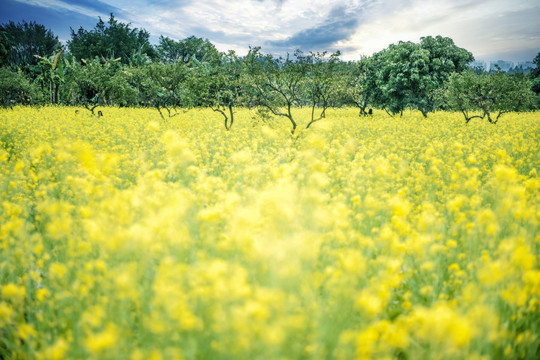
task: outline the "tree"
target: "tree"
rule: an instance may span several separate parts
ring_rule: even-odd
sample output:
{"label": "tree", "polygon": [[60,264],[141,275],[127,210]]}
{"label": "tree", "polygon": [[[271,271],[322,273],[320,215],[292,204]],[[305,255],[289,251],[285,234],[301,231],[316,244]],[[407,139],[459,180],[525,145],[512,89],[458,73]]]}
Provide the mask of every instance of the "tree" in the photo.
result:
{"label": "tree", "polygon": [[[274,58],[271,54],[264,55],[260,52],[260,48],[251,48],[246,58],[247,68],[250,79],[252,85],[251,90],[257,104],[266,108],[274,115],[284,117],[288,119],[293,127],[291,131],[293,135],[297,127],[297,123],[292,114],[292,108],[303,104],[303,97],[305,93],[305,80],[308,68],[306,63],[294,61],[288,54],[286,58]],[[298,50],[294,55],[298,56],[301,54]],[[285,106],[285,110],[281,109]]]}
{"label": "tree", "polygon": [[234,122],[234,107],[242,103],[245,95],[246,83],[246,75],[244,71],[244,64],[242,59],[238,57],[234,51],[230,51],[226,54],[221,54],[219,63],[210,63],[206,62],[198,63],[197,69],[198,73],[197,79],[191,83],[194,88],[194,92],[197,93],[202,105],[208,106],[223,116],[225,129],[229,131]]}
{"label": "tree", "polygon": [[49,56],[55,54],[61,49],[61,45],[57,38],[52,31],[48,29],[43,25],[32,22],[15,23],[11,20],[9,23],[0,25],[0,52],[5,53],[7,50],[8,54],[2,55],[7,57],[3,61],[7,61],[7,65],[13,70],[20,70],[34,78],[35,76],[35,67],[40,60],[34,55],[43,56]]}
{"label": "tree", "polygon": [[54,104],[58,103],[60,86],[64,81],[66,71],[63,55],[64,50],[62,49],[57,53],[49,57],[44,57],[38,56],[39,60],[38,66],[40,70],[40,73],[36,79],[37,83],[41,84],[42,88],[48,90],[50,103]]}
{"label": "tree", "polygon": [[538,53],[534,59],[533,62],[536,66],[535,68],[531,70],[529,74],[531,81],[531,89],[536,95],[536,106],[540,108],[540,53]]}
{"label": "tree", "polygon": [[437,89],[441,88],[452,72],[460,72],[465,70],[466,64],[473,60],[472,54],[464,49],[456,47],[452,39],[438,36],[434,37],[424,37],[419,44],[408,42],[401,42],[391,45],[386,49],[373,55],[372,61],[374,62],[375,80],[372,84],[373,99],[376,104],[394,115],[409,107],[420,110],[424,116],[436,109],[437,105],[435,94]]}
{"label": "tree", "polygon": [[[421,49],[415,44],[411,42],[399,42],[397,45],[393,44],[386,49],[373,55],[372,59],[374,63],[375,79],[370,90],[374,93],[374,100],[375,104],[390,113],[394,115],[401,112],[410,105],[411,101],[409,92],[412,88],[411,79],[411,73],[415,73],[414,78],[420,80],[419,70],[422,70],[422,76],[424,76],[427,68],[417,69],[412,69],[411,56],[413,52],[419,52]],[[426,53],[420,53],[418,57],[422,57],[426,58]],[[420,65],[418,61],[416,65]]]}
{"label": "tree", "polygon": [[130,24],[125,24],[117,21],[112,13],[106,25],[99,16],[99,20],[94,29],[88,31],[80,27],[77,32],[71,29],[71,40],[68,41],[68,47],[71,54],[79,60],[84,59],[92,59],[96,57],[107,58],[118,58],[124,64],[129,64],[132,57],[145,54],[150,58],[156,58],[155,51],[149,41],[149,33],[143,29],[131,28]]}
{"label": "tree", "polygon": [[11,43],[8,38],[6,31],[2,30],[0,30],[0,67],[8,66],[9,65],[9,61],[11,50]]}
{"label": "tree", "polygon": [[97,57],[91,60],[84,60],[82,64],[75,62],[70,65],[66,74],[66,86],[68,87],[70,103],[82,105],[94,114],[95,108],[99,106],[110,105],[128,106],[137,104],[137,90],[130,85],[129,80],[129,75],[126,71],[122,71],[122,66],[117,59],[101,59]]}
{"label": "tree", "polygon": [[[488,75],[487,87],[482,89],[480,99],[480,105],[485,115],[490,123],[497,123],[498,119],[505,113],[513,111],[523,111],[531,109],[534,99],[534,95],[531,90],[531,85],[528,79],[522,74],[507,74],[501,71]],[[491,112],[497,112],[497,115],[493,120]]]}
{"label": "tree", "polygon": [[347,64],[345,78],[346,83],[345,94],[345,103],[354,105],[359,108],[359,116],[368,116],[366,109],[373,101],[374,95],[376,90],[373,63],[370,57],[363,57],[357,62],[352,62]]}
{"label": "tree", "polygon": [[219,53],[213,44],[207,39],[198,38],[194,36],[191,36],[180,41],[176,41],[167,37],[160,36],[159,43],[156,48],[159,59],[164,63],[170,63],[178,61],[187,63],[193,59],[195,59],[200,62],[211,62],[215,60],[219,60]]}
{"label": "tree", "polygon": [[482,81],[488,77],[479,75],[472,71],[468,71],[463,73],[455,73],[450,76],[447,83],[444,95],[445,100],[445,104],[449,110],[459,111],[464,115],[466,123],[475,118],[484,118],[484,115],[478,115],[476,112],[480,111],[480,105],[478,99],[478,95],[485,86]]}
{"label": "tree", "polygon": [[3,66],[0,70],[0,107],[11,107],[15,105],[27,105],[40,103],[40,94],[35,85],[31,84],[22,72],[13,72]]}
{"label": "tree", "polygon": [[[487,118],[490,123],[496,124],[499,118],[505,113],[512,111],[521,111],[530,109],[532,105],[534,95],[530,89],[530,83],[526,77],[522,74],[516,74],[510,75],[502,72],[480,75],[471,71],[463,73],[451,75],[447,84],[445,93],[446,103],[449,109],[459,111],[464,115],[466,123],[475,118]],[[482,114],[474,114],[475,111]],[[496,117],[493,113],[497,113]]]}
{"label": "tree", "polygon": [[[318,53],[311,52],[307,57],[297,53],[297,62],[307,64],[306,89],[306,94],[307,100],[311,107],[311,119],[306,126],[306,130],[314,123],[326,118],[326,110],[330,107],[335,105],[339,97],[338,93],[343,91],[344,85],[342,76],[338,76],[337,71],[340,60],[339,61],[340,52],[333,53],[326,59],[326,52]],[[316,116],[316,108],[320,108],[320,113]]]}
{"label": "tree", "polygon": [[177,109],[182,106],[189,107],[194,103],[193,94],[190,90],[189,86],[193,76],[192,69],[182,62],[177,62],[171,64],[153,63],[149,65],[136,69],[134,76],[139,95],[139,102],[146,106],[150,106],[156,108],[163,120],[165,118],[163,110],[167,111],[168,118],[176,116],[180,114]]}

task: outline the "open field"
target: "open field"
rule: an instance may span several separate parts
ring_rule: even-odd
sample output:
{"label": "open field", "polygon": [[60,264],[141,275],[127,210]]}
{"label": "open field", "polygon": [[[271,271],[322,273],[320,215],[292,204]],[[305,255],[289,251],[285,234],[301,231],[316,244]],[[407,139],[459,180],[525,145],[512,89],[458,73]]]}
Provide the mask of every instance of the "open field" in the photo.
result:
{"label": "open field", "polygon": [[[425,119],[418,113],[406,113],[400,119],[378,112],[372,117],[358,118],[356,109],[328,110],[328,118],[292,135],[287,120],[278,119],[269,124],[256,119],[254,111],[239,108],[232,131],[225,131],[220,115],[209,110],[193,110],[164,122],[155,110],[105,108],[103,118],[92,117],[87,110],[64,107],[0,109],[0,358],[36,359],[370,359],[447,359],[538,358],[540,353],[540,175],[540,113],[505,114],[496,126],[476,119],[466,126],[460,114],[436,113]],[[298,109],[299,119],[309,119],[309,109]]]}

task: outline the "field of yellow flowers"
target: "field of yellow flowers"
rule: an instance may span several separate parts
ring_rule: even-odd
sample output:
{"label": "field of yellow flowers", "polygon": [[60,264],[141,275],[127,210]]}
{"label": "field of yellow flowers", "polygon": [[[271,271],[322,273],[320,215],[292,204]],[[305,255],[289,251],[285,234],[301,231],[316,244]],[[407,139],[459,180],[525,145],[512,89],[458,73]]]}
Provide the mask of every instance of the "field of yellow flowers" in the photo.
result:
{"label": "field of yellow flowers", "polygon": [[[249,109],[239,109],[233,129],[226,132],[218,115],[210,110],[193,110],[164,121],[155,110],[106,108],[101,118],[67,107],[17,108],[0,110],[0,358],[25,359],[445,359],[537,359],[540,354],[540,176],[540,113],[506,114],[496,126],[483,121],[465,122],[458,114],[439,112],[426,119],[413,111],[393,119],[382,113],[360,119],[355,109],[328,110],[328,118],[292,136],[286,120],[262,121]],[[310,117],[307,109],[296,109],[299,119]]]}

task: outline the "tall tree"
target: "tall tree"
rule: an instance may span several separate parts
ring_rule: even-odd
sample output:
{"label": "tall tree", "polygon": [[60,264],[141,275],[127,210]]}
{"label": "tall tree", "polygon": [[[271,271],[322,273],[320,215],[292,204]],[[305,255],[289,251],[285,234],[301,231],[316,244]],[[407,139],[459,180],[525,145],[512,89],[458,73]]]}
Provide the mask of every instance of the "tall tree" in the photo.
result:
{"label": "tall tree", "polygon": [[159,59],[165,63],[169,63],[179,61],[187,63],[192,59],[196,59],[200,62],[204,61],[208,62],[212,62],[219,59],[219,53],[213,44],[207,39],[199,38],[192,36],[179,41],[176,41],[168,37],[160,36],[159,43],[156,48]]}
{"label": "tall tree", "polygon": [[119,22],[112,13],[106,24],[99,16],[99,20],[94,29],[88,31],[81,27],[76,32],[71,28],[71,40],[68,41],[68,46],[70,53],[78,59],[91,59],[95,57],[112,58],[120,58],[120,63],[127,64],[133,62],[132,57],[140,57],[141,54],[145,54],[152,59],[156,57],[155,51],[149,41],[149,33],[143,29],[131,28],[131,24],[126,24]]}
{"label": "tall tree", "polygon": [[11,43],[8,38],[6,31],[2,30],[0,30],[0,67],[8,66],[9,65],[9,61],[11,50]]}
{"label": "tall tree", "polygon": [[33,71],[39,60],[38,56],[49,56],[54,54],[60,50],[61,45],[58,39],[51,30],[47,29],[44,25],[38,24],[35,22],[27,22],[15,23],[11,20],[9,23],[0,25],[0,52],[6,52],[7,59],[7,65],[14,70],[20,69],[24,72],[33,76]]}
{"label": "tall tree", "polygon": [[437,89],[441,88],[450,75],[455,72],[460,72],[466,70],[466,65],[474,59],[471,53],[455,45],[452,39],[439,36],[435,37],[424,37],[419,44],[411,42],[401,42],[391,45],[386,49],[373,55],[375,78],[374,101],[381,107],[394,114],[402,112],[406,107],[420,110],[424,116],[435,109],[437,105],[435,94]]}
{"label": "tall tree", "polygon": [[533,62],[536,66],[535,68],[531,70],[529,75],[532,83],[531,90],[535,93],[536,97],[536,106],[540,108],[540,53],[538,53],[534,59]]}

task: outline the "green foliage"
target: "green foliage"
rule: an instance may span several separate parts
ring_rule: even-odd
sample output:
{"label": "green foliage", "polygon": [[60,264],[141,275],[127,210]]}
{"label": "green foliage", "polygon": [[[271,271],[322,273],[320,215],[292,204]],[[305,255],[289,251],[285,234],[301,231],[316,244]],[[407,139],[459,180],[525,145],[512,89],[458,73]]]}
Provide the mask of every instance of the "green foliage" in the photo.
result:
{"label": "green foliage", "polygon": [[[529,110],[533,102],[533,94],[530,89],[531,85],[527,78],[522,74],[514,74],[510,75],[503,72],[498,72],[489,75],[488,85],[490,89],[484,89],[481,97],[481,106],[485,114],[490,122],[496,123],[500,116],[505,113],[512,111],[520,111]],[[496,118],[492,120],[491,112],[498,112]]]}
{"label": "green foliage", "polygon": [[9,23],[0,25],[0,55],[2,58],[2,64],[6,64],[13,70],[21,70],[35,79],[36,67],[39,61],[39,56],[48,56],[59,51],[62,46],[52,31],[48,29],[44,26],[35,22],[29,22],[15,23],[11,20]]}
{"label": "green foliage", "polygon": [[434,96],[436,90],[442,87],[444,83],[453,72],[460,72],[466,69],[466,64],[473,60],[472,54],[465,50],[454,45],[451,39],[439,36],[435,37],[426,37],[421,39],[421,43],[417,44],[410,42],[401,42],[391,45],[386,49],[373,55],[372,59],[373,63],[374,79],[371,84],[375,104],[393,114],[401,113],[406,108],[418,109],[426,116],[430,112],[436,109],[438,105]]}
{"label": "green foliage", "polygon": [[[489,122],[496,123],[505,112],[529,110],[533,102],[533,94],[530,89],[530,83],[526,77],[522,74],[515,74],[511,75],[500,72],[481,75],[469,71],[459,74],[456,73],[451,75],[447,84],[445,94],[446,104],[448,109],[461,112],[464,116],[467,123],[474,118],[487,118]],[[494,117],[493,112],[498,114]],[[473,113],[480,112],[480,115]]]}
{"label": "green foliage", "polygon": [[500,72],[481,75],[465,71],[473,57],[471,53],[455,45],[451,38],[424,36],[419,43],[399,42],[369,57],[349,62],[341,62],[339,52],[333,54],[296,51],[284,58],[262,53],[260,47],[251,48],[246,57],[239,57],[234,52],[220,53],[209,40],[191,36],[179,41],[162,36],[155,48],[150,45],[148,32],[120,22],[112,14],[106,23],[100,18],[94,29],[88,31],[81,27],[76,33],[72,28],[67,53],[63,51],[56,37],[42,25],[31,23],[16,24],[12,22],[0,26],[0,66],[7,68],[2,74],[2,106],[24,103],[38,103],[46,99],[48,103],[86,106],[93,113],[96,106],[144,106],[156,108],[163,118],[179,115],[180,109],[201,106],[209,107],[223,116],[225,128],[230,129],[234,122],[234,108],[241,106],[263,108],[264,119],[268,121],[272,115],[288,118],[294,132],[298,125],[294,108],[309,106],[312,114],[305,127],[325,118],[327,108],[348,105],[358,106],[361,115],[368,115],[367,107],[375,107],[386,110],[391,115],[402,113],[406,109],[418,109],[424,116],[442,107],[462,112],[467,122],[476,117],[485,118],[494,123],[504,112],[525,110],[533,107],[533,91],[540,106],[540,53],[534,60],[537,66],[526,79],[524,75],[509,76]]}
{"label": "green foliage", "polygon": [[2,67],[0,70],[0,107],[11,107],[15,105],[22,105],[39,104],[41,100],[40,92],[37,90],[36,86],[31,84],[22,72],[13,72],[6,68]]}
{"label": "green foliage", "polygon": [[11,48],[11,43],[8,38],[6,31],[2,30],[0,30],[0,67],[8,66],[9,65],[9,61]]}
{"label": "green foliage", "polygon": [[72,63],[66,75],[66,81],[68,88],[70,103],[74,105],[79,104],[84,106],[94,113],[95,106],[111,105],[124,106],[137,105],[137,90],[131,86],[129,80],[129,73],[123,70],[121,65],[118,60],[112,59],[100,59],[96,57],[94,60],[84,60],[82,65],[76,61]]}
{"label": "green foliage", "polygon": [[207,39],[198,38],[194,36],[191,36],[180,41],[176,41],[167,37],[160,36],[159,44],[156,48],[158,56],[161,62],[167,63],[171,63],[179,61],[182,62],[187,63],[194,59],[200,62],[213,62],[219,59],[219,53],[213,44]]}
{"label": "green foliage", "polygon": [[[306,61],[296,61],[289,55],[285,58],[276,58],[269,54],[265,55],[260,52],[260,48],[252,48],[246,58],[248,74],[252,85],[251,90],[251,94],[256,104],[266,107],[271,112],[275,115],[285,117],[289,120],[292,126],[292,133],[294,133],[297,125],[292,113],[293,106],[300,106],[304,104],[305,100],[305,78],[308,72],[308,67]],[[301,53],[298,50],[295,54],[296,57],[302,57]]]}
{"label": "green foliage", "polygon": [[77,32],[71,29],[71,40],[67,42],[70,53],[78,59],[92,59],[96,57],[119,59],[124,65],[134,61],[144,53],[150,58],[155,58],[155,51],[149,41],[149,33],[143,29],[131,28],[130,24],[125,24],[117,21],[112,13],[106,25],[99,16],[99,20],[94,29],[89,31],[80,27]]}
{"label": "green foliage", "polygon": [[531,81],[531,89],[536,95],[535,99],[536,107],[540,109],[540,53],[538,53],[534,59],[533,62],[536,66],[536,68],[532,69],[530,73],[529,74]]}
{"label": "green foliage", "polygon": [[341,102],[342,104],[353,105],[359,108],[359,115],[364,116],[368,115],[366,108],[373,103],[376,90],[375,79],[375,71],[373,67],[374,63],[370,57],[362,57],[359,61],[346,63],[342,64],[340,73],[343,77],[346,85],[343,93]]}
{"label": "green foliage", "polygon": [[[307,65],[307,75],[305,81],[306,100],[311,107],[311,119],[305,128],[309,128],[312,124],[325,118],[326,116],[326,111],[329,107],[336,106],[346,86],[343,76],[339,76],[338,72],[340,52],[333,53],[327,58],[327,52],[317,53],[310,52],[306,57],[297,53],[297,62],[304,63]],[[320,109],[320,113],[316,116],[316,108]]]}
{"label": "green foliage", "polygon": [[133,78],[131,82],[133,83],[138,92],[139,102],[141,105],[155,107],[164,119],[163,110],[167,111],[168,117],[172,117],[179,114],[177,110],[180,106],[190,107],[196,100],[193,95],[188,86],[192,77],[192,69],[180,62],[170,64],[154,63],[147,66],[136,69],[133,73]]}
{"label": "green foliage", "polygon": [[36,79],[36,82],[41,85],[44,94],[48,95],[49,101],[50,103],[54,104],[59,102],[59,94],[60,86],[64,83],[66,70],[63,48],[61,51],[49,57],[38,57],[40,60],[38,64],[39,74]]}
{"label": "green foliage", "polygon": [[191,84],[194,93],[198,94],[199,105],[208,106],[215,111],[220,113],[224,118],[224,125],[227,130],[231,128],[234,122],[234,114],[233,107],[242,104],[245,100],[248,81],[244,66],[242,59],[238,57],[234,51],[230,51],[226,54],[220,54],[219,61],[207,62],[197,62],[197,77]]}

